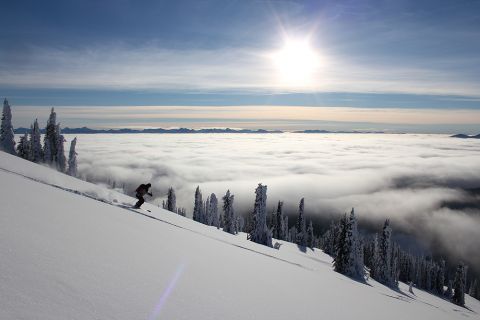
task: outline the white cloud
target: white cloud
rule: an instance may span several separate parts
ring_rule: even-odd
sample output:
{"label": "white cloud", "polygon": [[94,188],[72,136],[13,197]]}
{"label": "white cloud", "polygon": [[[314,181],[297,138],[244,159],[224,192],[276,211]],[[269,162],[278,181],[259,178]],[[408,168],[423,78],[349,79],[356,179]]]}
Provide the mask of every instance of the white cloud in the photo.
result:
{"label": "white cloud", "polygon": [[12,87],[55,88],[169,90],[229,90],[258,91],[345,92],[405,93],[447,95],[479,96],[478,83],[466,78],[453,68],[443,69],[436,66],[419,66],[404,64],[380,65],[374,58],[357,60],[332,54],[320,53],[322,64],[314,74],[310,85],[303,87],[291,87],[283,81],[271,58],[272,49],[232,48],[182,50],[178,49],[163,49],[155,46],[131,47],[120,45],[106,45],[102,47],[76,49],[34,47],[13,58],[0,52],[0,85]]}

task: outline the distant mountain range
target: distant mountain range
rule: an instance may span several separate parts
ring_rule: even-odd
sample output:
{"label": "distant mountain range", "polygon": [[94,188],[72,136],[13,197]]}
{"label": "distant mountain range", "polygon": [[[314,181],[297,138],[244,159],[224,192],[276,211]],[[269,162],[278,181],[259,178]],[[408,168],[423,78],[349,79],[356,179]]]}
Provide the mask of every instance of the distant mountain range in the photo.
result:
{"label": "distant mountain range", "polygon": [[302,131],[295,131],[292,133],[310,133],[314,134],[329,133],[349,133],[368,134],[383,134],[386,132],[380,131],[337,131],[319,130],[304,130]]}
{"label": "distant mountain range", "polygon": [[[191,134],[200,133],[252,133],[256,134],[277,133],[282,133],[284,131],[276,130],[255,129],[257,130],[247,129],[213,128],[207,129],[191,129],[187,128],[169,129],[158,128],[142,129],[131,129],[127,128],[115,129],[92,129],[87,127],[75,128],[69,128],[67,127],[62,129],[62,134],[129,134],[152,133],[160,134],[185,133]],[[302,131],[295,131],[292,133],[313,133],[311,134],[333,133],[385,133],[381,131],[370,131],[366,132],[362,131],[338,131],[316,130],[304,130]],[[31,130],[28,128],[19,127],[13,131],[17,134],[23,134]],[[44,129],[41,129],[41,133],[44,133]]]}
{"label": "distant mountain range", "polygon": [[451,136],[451,137],[465,139],[480,139],[480,134],[474,135],[458,134],[456,134]]}
{"label": "distant mountain range", "polygon": [[[258,133],[282,133],[282,131],[274,130],[269,130],[259,129],[255,130],[245,129],[232,129],[228,128],[224,129],[220,128],[202,129],[191,129],[187,128],[169,129],[158,128],[142,129],[131,129],[127,128],[115,129],[92,129],[87,127],[75,128],[62,128],[62,133],[65,134],[128,134],[151,133],[165,134],[170,133],[190,133],[188,134],[197,133]],[[13,131],[17,134],[23,134],[31,130],[27,128],[18,128]],[[44,133],[44,129],[42,129],[40,133]]]}

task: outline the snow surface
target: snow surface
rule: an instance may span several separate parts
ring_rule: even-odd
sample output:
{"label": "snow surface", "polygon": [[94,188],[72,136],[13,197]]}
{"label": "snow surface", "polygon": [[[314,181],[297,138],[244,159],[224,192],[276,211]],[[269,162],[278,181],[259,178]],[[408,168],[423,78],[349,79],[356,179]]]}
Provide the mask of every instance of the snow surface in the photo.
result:
{"label": "snow surface", "polygon": [[126,208],[136,200],[124,195],[62,174],[43,166],[0,152],[0,319],[300,319],[462,319],[466,318],[480,319],[480,302],[466,296],[467,308],[462,308],[438,297],[416,289],[415,295],[409,294],[407,285],[401,283],[398,291],[392,290],[372,280],[360,283],[332,271],[331,258],[319,250],[302,252],[295,245],[282,242],[279,250],[262,246],[246,240],[246,234],[231,235],[148,204],[139,212]]}

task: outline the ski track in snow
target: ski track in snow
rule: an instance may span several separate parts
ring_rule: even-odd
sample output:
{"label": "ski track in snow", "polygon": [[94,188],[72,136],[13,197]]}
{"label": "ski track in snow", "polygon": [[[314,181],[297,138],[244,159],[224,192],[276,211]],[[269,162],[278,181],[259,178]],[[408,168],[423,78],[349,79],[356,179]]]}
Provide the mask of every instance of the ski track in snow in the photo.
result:
{"label": "ski track in snow", "polygon": [[[191,229],[180,226],[171,222],[166,221],[162,219],[148,214],[143,212],[139,212],[138,209],[134,209],[131,205],[123,203],[116,204],[116,203],[108,201],[104,199],[98,198],[90,194],[76,190],[63,187],[37,179],[30,177],[20,173],[9,170],[4,168],[0,168],[3,171],[12,174],[46,185],[68,192],[81,196],[110,205],[123,209],[166,224],[185,230],[189,231],[196,234],[239,248],[258,254],[302,268],[307,270],[314,271],[314,270],[305,266],[301,264],[277,257],[249,248],[220,239]],[[314,260],[318,261],[318,259],[312,258]]]}

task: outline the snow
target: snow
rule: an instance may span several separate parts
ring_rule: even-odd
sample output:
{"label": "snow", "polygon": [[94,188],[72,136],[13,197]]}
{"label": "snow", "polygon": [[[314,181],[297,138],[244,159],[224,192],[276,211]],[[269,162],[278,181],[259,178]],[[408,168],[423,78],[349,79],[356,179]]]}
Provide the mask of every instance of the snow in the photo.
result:
{"label": "snow", "polygon": [[121,205],[134,203],[135,199],[65,175],[40,165],[0,152],[0,258],[0,319],[299,319],[461,319],[468,318],[479,319],[480,302],[466,296],[467,310],[423,291],[414,289],[415,295],[408,293],[408,285],[401,283],[399,292],[392,290],[370,279],[367,284],[360,283],[332,271],[331,258],[319,250],[302,252],[293,244],[282,242],[279,250],[256,244],[246,240],[246,234],[231,235],[213,227],[206,226],[146,203],[140,214]]}

